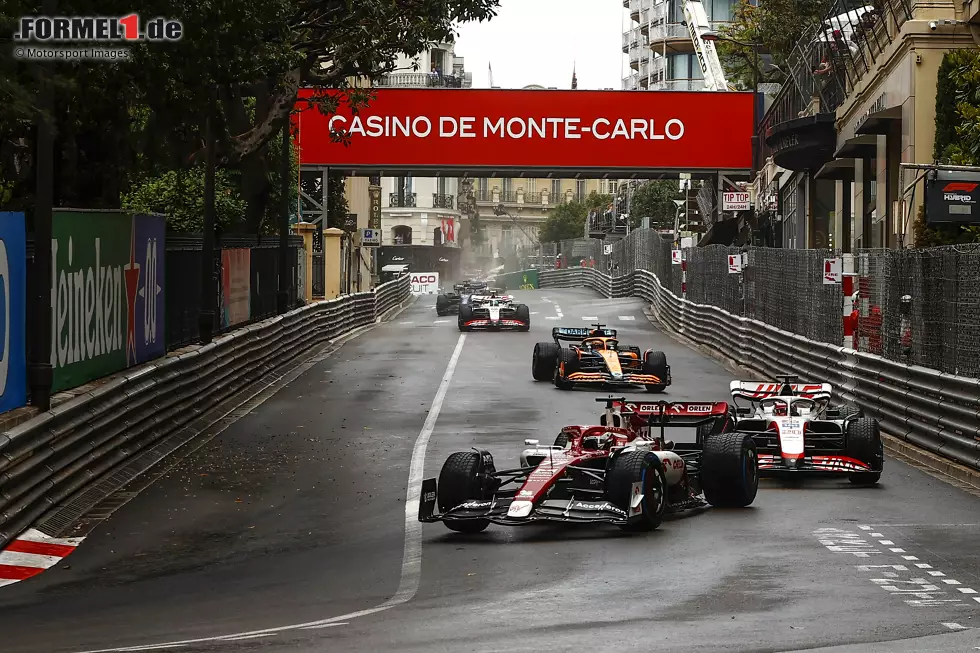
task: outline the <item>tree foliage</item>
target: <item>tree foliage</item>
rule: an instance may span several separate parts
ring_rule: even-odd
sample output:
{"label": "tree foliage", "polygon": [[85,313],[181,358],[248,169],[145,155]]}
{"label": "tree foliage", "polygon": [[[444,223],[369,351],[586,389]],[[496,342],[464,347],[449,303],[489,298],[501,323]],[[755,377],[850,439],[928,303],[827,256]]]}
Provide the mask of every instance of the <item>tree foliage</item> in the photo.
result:
{"label": "tree foliage", "polygon": [[[220,166],[228,170],[222,181],[238,188],[241,230],[258,232],[267,229],[270,216],[282,210],[278,198],[276,141],[295,106],[300,87],[317,87],[312,109],[331,113],[341,101],[358,108],[371,99],[357,81],[393,71],[398,53],[416,56],[436,42],[452,41],[457,23],[492,18],[500,0],[273,0],[214,3],[183,0],[141,0],[135,5],[119,0],[59,0],[59,15],[120,15],[163,16],[181,21],[184,33],[180,42],[127,44],[131,57],[119,62],[46,62],[55,89],[56,109],[51,117],[56,129],[55,205],[85,208],[118,208],[125,199],[161,206],[153,193],[178,199],[172,188],[179,176],[167,174],[183,169],[185,181],[200,177],[197,167],[203,162],[205,125],[211,115]],[[33,206],[34,180],[36,65],[9,57],[0,58],[0,195],[6,208],[28,210]],[[19,16],[37,14],[36,2],[8,0],[0,10],[0,27],[13,34]],[[190,220],[187,202],[171,208]]]}
{"label": "tree foliage", "polygon": [[[937,163],[968,166],[980,164],[980,51],[973,49],[947,51],[939,68],[936,101],[936,133],[934,147],[934,156]],[[931,227],[926,224],[924,210],[920,210],[914,225],[915,247],[925,247],[941,245],[980,242],[980,227],[944,224]]]}
{"label": "tree foliage", "polygon": [[540,230],[539,238],[540,242],[557,242],[563,240],[584,237],[586,219],[589,209],[584,202],[573,201],[561,204],[553,210]]}
{"label": "tree foliage", "polygon": [[[832,0],[764,0],[756,5],[746,0],[738,0],[733,9],[733,21],[721,31],[725,37],[746,44],[759,44],[759,82],[787,82],[782,71],[787,71],[787,62],[800,39],[810,34],[825,18],[833,5]],[[717,47],[721,61],[731,81],[743,89],[752,89],[754,80],[754,48],[749,45],[740,45],[725,41],[717,41]],[[777,67],[767,66],[766,61]]]}
{"label": "tree foliage", "polygon": [[652,180],[641,185],[634,191],[630,203],[630,220],[632,228],[638,228],[642,225],[644,217],[651,217],[650,226],[654,228],[672,226],[676,210],[673,200],[679,198],[680,194],[678,182],[674,180]]}

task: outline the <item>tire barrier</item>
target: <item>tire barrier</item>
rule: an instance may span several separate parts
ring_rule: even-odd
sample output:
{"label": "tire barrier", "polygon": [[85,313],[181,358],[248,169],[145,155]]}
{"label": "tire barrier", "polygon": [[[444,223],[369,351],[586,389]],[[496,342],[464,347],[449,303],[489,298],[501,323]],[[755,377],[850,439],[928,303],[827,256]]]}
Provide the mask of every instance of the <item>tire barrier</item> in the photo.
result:
{"label": "tire barrier", "polygon": [[630,275],[613,278],[592,268],[574,268],[540,273],[541,288],[589,287],[607,298],[637,296],[650,303],[653,313],[664,327],[710,349],[717,354],[766,377],[784,373],[795,373],[805,382],[829,382],[834,386],[838,399],[858,406],[877,419],[885,432],[918,447],[980,471],[980,442],[975,435],[980,432],[980,380],[940,372],[933,369],[890,361],[878,355],[814,341],[753,319],[738,316],[714,306],[695,303],[677,296],[663,285],[657,275],[647,270],[637,270]]}
{"label": "tire barrier", "polygon": [[139,472],[127,473],[126,463],[163,440],[189,426],[212,409],[276,369],[295,361],[313,348],[358,328],[381,321],[411,297],[408,275],[377,287],[374,291],[317,302],[222,335],[208,345],[187,347],[156,361],[120,372],[98,387],[0,434],[0,549],[26,528],[67,506],[83,511],[104,497],[85,492],[99,481],[120,487]]}

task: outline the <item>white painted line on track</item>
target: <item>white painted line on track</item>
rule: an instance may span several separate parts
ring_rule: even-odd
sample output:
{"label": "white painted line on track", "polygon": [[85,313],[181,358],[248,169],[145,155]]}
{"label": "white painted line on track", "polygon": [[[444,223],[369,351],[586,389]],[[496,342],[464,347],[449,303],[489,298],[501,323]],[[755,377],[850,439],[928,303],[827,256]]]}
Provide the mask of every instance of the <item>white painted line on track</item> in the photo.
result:
{"label": "white painted line on track", "polygon": [[598,317],[596,316],[584,316],[582,319],[586,321],[593,320],[598,320]]}
{"label": "white painted line on track", "polygon": [[265,637],[275,636],[276,633],[260,633],[258,634],[235,636],[228,636],[220,638],[219,637],[219,641],[238,641],[258,638]]}
{"label": "white painted line on track", "polygon": [[397,323],[397,324],[402,325],[409,325],[414,324],[414,321],[402,321]]}
{"label": "white painted line on track", "polygon": [[542,297],[542,301],[547,303],[551,303],[552,301],[551,299],[546,297]]}
{"label": "white painted line on track", "polygon": [[967,627],[957,623],[953,622],[944,622],[941,624],[952,630],[963,630],[968,629]]}
{"label": "white painted line on track", "polygon": [[300,629],[302,630],[311,630],[322,629],[340,626],[348,625],[349,622],[340,622],[336,623],[332,623],[314,626],[306,626]]}
{"label": "white painted line on track", "polygon": [[546,319],[551,320],[558,320],[562,318],[559,316],[547,316]]}
{"label": "white painted line on track", "polygon": [[432,323],[437,324],[441,324],[448,323],[451,321],[449,320],[436,320]]}
{"label": "white painted line on track", "polygon": [[622,321],[635,321],[635,316],[627,315],[620,315],[622,316],[618,316],[618,319]]}
{"label": "white painted line on track", "polygon": [[180,647],[198,643],[232,641],[299,629],[310,629],[332,625],[391,609],[412,599],[418,591],[421,571],[421,524],[418,520],[418,509],[426,449],[445,399],[465,342],[466,333],[460,335],[441,382],[435,395],[426,420],[414,445],[410,466],[405,514],[405,540],[400,583],[395,595],[385,602],[375,607],[320,620],[252,631],[133,647],[108,648],[85,651],[79,653],[126,653]]}

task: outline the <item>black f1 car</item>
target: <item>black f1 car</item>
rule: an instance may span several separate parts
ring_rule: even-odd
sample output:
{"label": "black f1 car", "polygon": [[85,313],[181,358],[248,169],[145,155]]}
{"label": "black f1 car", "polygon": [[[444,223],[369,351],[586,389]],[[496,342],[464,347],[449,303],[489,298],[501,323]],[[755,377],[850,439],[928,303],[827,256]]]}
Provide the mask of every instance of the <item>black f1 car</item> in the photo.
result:
{"label": "black f1 car", "polygon": [[436,305],[437,315],[443,316],[458,312],[460,306],[468,303],[471,295],[485,291],[487,288],[487,282],[472,280],[461,283],[454,284],[453,293],[443,293],[438,295],[436,299]]}
{"label": "black f1 car", "polygon": [[530,311],[528,306],[524,304],[515,304],[511,295],[498,296],[494,293],[488,296],[472,295],[469,302],[460,306],[458,318],[458,327],[460,331],[469,331],[477,329],[486,330],[511,330],[528,331],[530,327]]}
{"label": "black f1 car", "polygon": [[[607,329],[601,324],[595,324],[590,328],[575,328],[557,327],[552,330],[553,343],[536,343],[532,357],[532,375],[535,380],[542,381],[552,380],[557,388],[566,390],[580,384],[628,386],[643,385],[649,392],[662,393],[671,382],[670,370],[665,353],[650,349],[642,353],[639,347],[619,344],[616,329]],[[561,346],[561,341],[573,341],[577,343],[565,348]]]}
{"label": "black f1 car", "polygon": [[[863,415],[860,409],[849,407],[830,407],[832,387],[829,383],[800,384],[793,375],[777,375],[777,383],[733,381],[730,388],[736,407],[737,420],[725,426],[716,425],[715,429],[729,429],[751,435],[759,450],[760,474],[767,476],[795,474],[822,475],[846,475],[852,484],[873,485],[879,481],[883,468],[883,446],[877,420]],[[738,407],[738,398],[750,402],[751,407]]]}
{"label": "black f1 car", "polygon": [[587,523],[606,522],[632,532],[657,529],[665,513],[686,511],[707,506],[746,507],[754,501],[758,487],[758,462],[755,443],[749,435],[731,432],[702,436],[699,428],[695,443],[677,446],[665,438],[665,427],[698,427],[730,413],[729,403],[646,403],[611,397],[596,399],[607,404],[599,426],[568,426],[562,429],[554,446],[540,446],[537,440],[526,440],[518,469],[497,470],[491,453],[480,449],[450,454],[437,478],[424,479],[421,488],[418,519],[422,522],[442,522],[451,530],[470,533],[484,530],[489,524],[518,525],[547,521]]}

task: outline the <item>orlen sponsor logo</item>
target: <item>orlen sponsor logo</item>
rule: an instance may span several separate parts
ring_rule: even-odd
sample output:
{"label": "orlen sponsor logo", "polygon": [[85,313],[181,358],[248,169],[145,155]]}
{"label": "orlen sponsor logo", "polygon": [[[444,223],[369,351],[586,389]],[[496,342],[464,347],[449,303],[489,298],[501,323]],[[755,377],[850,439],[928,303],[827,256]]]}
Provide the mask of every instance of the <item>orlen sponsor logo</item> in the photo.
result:
{"label": "orlen sponsor logo", "polygon": [[944,196],[944,200],[949,201],[954,201],[972,203],[976,202],[971,195],[965,193],[973,193],[978,187],[978,183],[960,182],[953,182],[946,185],[943,190]]}

